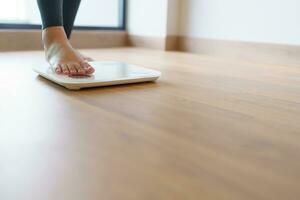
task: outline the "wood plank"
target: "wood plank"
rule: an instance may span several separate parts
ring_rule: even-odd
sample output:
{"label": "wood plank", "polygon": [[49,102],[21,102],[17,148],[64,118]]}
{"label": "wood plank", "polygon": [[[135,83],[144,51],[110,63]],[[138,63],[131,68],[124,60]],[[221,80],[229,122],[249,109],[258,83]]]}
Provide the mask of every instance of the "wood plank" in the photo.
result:
{"label": "wood plank", "polygon": [[0,191],[0,199],[9,200],[44,200],[119,199],[137,200],[144,199],[220,199],[224,200],[243,199],[300,199],[300,169],[300,122],[300,68],[293,66],[267,65],[184,53],[159,51],[134,48],[103,49],[82,51],[98,60],[115,60],[128,62],[163,71],[163,76],[158,82],[84,90],[77,92],[65,89],[37,76],[30,68],[36,65],[45,64],[42,52],[16,52],[0,54]]}

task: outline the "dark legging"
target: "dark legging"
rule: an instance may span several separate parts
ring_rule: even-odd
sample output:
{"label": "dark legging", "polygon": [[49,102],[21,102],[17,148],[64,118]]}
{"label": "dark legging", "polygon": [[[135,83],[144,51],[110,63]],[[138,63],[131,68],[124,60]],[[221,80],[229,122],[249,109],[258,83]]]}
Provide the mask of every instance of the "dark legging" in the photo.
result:
{"label": "dark legging", "polygon": [[50,27],[57,26],[63,26],[65,31],[68,38],[70,38],[72,31],[75,19],[81,0],[37,0],[42,20],[43,29]]}

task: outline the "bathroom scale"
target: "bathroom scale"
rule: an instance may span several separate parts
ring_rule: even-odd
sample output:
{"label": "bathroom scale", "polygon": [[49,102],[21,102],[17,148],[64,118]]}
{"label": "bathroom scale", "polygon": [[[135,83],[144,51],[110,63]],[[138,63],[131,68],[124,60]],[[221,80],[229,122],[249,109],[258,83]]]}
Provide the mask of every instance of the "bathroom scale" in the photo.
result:
{"label": "bathroom scale", "polygon": [[157,80],[161,76],[161,72],[155,70],[149,69],[135,65],[125,63],[121,62],[111,61],[97,61],[88,63],[95,69],[95,73],[91,75],[87,76],[78,76],[72,77],[64,75],[59,75],[54,72],[52,68],[48,66],[43,68],[43,66],[34,68],[34,71],[38,73],[41,76],[68,89],[73,90],[79,90],[83,88],[99,87],[125,84],[147,82],[153,82]]}

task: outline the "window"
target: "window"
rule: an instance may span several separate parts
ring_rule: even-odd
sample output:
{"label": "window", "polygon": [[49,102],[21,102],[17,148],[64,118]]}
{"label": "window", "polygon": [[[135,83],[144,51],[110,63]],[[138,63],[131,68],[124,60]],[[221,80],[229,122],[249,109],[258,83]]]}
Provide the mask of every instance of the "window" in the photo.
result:
{"label": "window", "polygon": [[[121,30],[125,30],[125,6],[126,0],[82,0],[77,17],[75,23],[75,29],[92,29]],[[0,28],[20,28],[39,29],[41,23],[40,14],[37,5],[36,0],[0,0]]]}

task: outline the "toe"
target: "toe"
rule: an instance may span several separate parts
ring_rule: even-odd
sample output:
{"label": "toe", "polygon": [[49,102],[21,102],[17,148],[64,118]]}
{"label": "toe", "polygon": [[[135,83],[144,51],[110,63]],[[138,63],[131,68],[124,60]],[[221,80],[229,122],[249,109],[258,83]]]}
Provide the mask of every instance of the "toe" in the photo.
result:
{"label": "toe", "polygon": [[85,70],[81,65],[78,64],[76,65],[75,66],[77,70],[77,74],[82,76],[85,75],[86,75],[86,71]]}
{"label": "toe", "polygon": [[91,74],[94,73],[95,70],[94,69],[90,64],[86,62],[82,62],[81,65],[85,70],[87,74]]}
{"label": "toe", "polygon": [[61,64],[62,72],[64,75],[69,75],[70,73],[68,67],[68,65],[64,64],[62,66]]}
{"label": "toe", "polygon": [[68,70],[69,68],[70,75],[77,75],[77,70],[75,66],[75,64],[68,64]]}
{"label": "toe", "polygon": [[59,64],[55,67],[55,71],[57,74],[61,74],[62,72],[61,64],[60,66]]}

